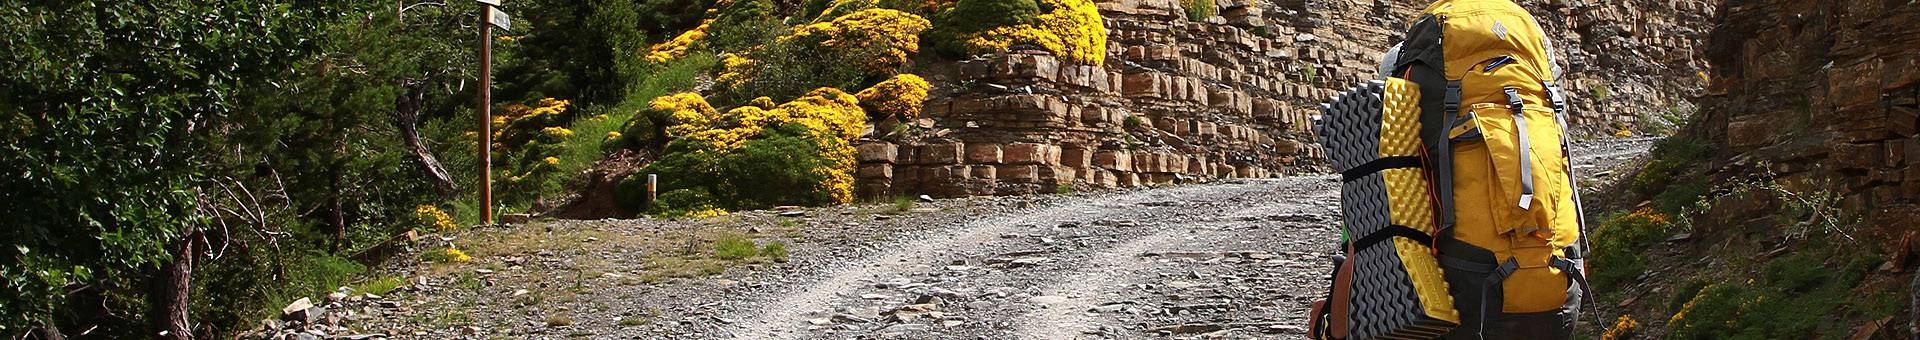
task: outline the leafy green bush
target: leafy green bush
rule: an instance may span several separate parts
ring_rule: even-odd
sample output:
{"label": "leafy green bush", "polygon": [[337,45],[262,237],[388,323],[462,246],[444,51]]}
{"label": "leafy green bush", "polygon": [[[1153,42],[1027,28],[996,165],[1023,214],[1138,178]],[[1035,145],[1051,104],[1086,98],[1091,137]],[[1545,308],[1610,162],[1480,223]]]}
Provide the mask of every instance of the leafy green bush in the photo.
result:
{"label": "leafy green bush", "polygon": [[1202,21],[1217,14],[1217,4],[1212,0],[1181,0],[1180,2],[1188,20],[1197,21]]}
{"label": "leafy green bush", "polygon": [[[1666,189],[1685,173],[1699,165],[1713,150],[1713,145],[1696,139],[1680,137],[1673,137],[1656,142],[1649,163],[1632,180],[1629,189],[1641,197],[1654,197]],[[1678,210],[1665,210],[1668,214],[1678,213]],[[1703,185],[1705,179],[1694,179]]]}
{"label": "leafy green bush", "polygon": [[720,9],[709,29],[709,47],[716,51],[741,51],[767,44],[788,31],[788,27],[782,23],[774,3],[769,0],[737,0]]}
{"label": "leafy green bush", "polygon": [[1036,16],[1042,13],[1038,2],[1034,0],[958,0],[952,8],[934,16],[935,27],[924,33],[926,42],[931,51],[952,58],[964,58],[967,54],[967,47],[958,37],[974,34],[995,28],[1034,22]]}
{"label": "leafy green bush", "polygon": [[621,133],[617,147],[621,147],[656,151],[664,148],[666,140],[664,130],[668,122],[667,111],[653,110],[650,106],[652,101],[656,98],[692,87],[696,78],[706,73],[719,63],[718,58],[710,55],[701,54],[687,56],[670,62],[660,67],[649,77],[644,78],[631,87],[625,99],[611,110],[614,115],[632,114],[619,129]]}
{"label": "leafy green bush", "polygon": [[1607,219],[1595,230],[1592,241],[1590,282],[1602,291],[1614,291],[1622,284],[1634,279],[1646,270],[1646,250],[1667,238],[1669,225],[1666,216],[1648,209],[1643,209],[1634,213],[1617,215]]}
{"label": "leafy green bush", "polygon": [[[782,205],[820,205],[832,203],[834,198],[822,186],[828,175],[812,170],[833,165],[818,151],[823,147],[807,136],[803,126],[784,125],[770,130],[767,137],[748,140],[740,150],[731,153],[710,149],[698,142],[678,140],[668,145],[666,155],[642,170],[641,174],[659,174],[661,197],[650,213],[703,210],[708,208],[741,209],[756,209]],[[631,176],[625,182],[640,182],[622,186],[644,188],[644,176]],[[638,203],[630,197],[626,202],[633,204]]]}
{"label": "leafy green bush", "polygon": [[1892,315],[1895,309],[1885,308],[1891,295],[1884,292],[1862,292],[1859,287],[1867,275],[1881,260],[1869,250],[1857,249],[1830,239],[1816,239],[1803,250],[1765,263],[1759,280],[1747,280],[1745,284],[1727,283],[1691,283],[1676,290],[1676,296],[1691,296],[1676,311],[1669,324],[1672,338],[1683,339],[1797,339],[1812,338],[1825,334],[1845,334],[1856,324],[1849,322],[1859,319],[1875,319]]}

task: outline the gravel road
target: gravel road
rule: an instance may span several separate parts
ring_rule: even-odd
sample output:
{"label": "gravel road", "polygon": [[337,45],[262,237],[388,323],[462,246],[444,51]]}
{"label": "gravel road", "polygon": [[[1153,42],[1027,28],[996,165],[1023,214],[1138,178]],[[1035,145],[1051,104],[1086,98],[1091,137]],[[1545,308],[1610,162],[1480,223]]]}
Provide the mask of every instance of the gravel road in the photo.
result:
{"label": "gravel road", "polygon": [[[1318,176],[1263,180],[1239,180],[1151,189],[1065,195],[971,198],[921,203],[902,213],[878,213],[895,207],[889,204],[739,213],[717,221],[555,221],[536,225],[566,241],[593,237],[597,243],[541,242],[461,264],[400,264],[395,272],[407,278],[407,285],[372,304],[334,304],[361,321],[344,323],[345,333],[375,331],[416,338],[559,338],[564,337],[678,339],[841,339],[856,338],[974,339],[1291,338],[1303,333],[1305,305],[1320,296],[1339,221],[1337,176]],[[631,278],[647,274],[661,247],[648,242],[685,230],[735,230],[759,242],[783,241],[792,255],[783,262],[734,266],[714,276],[637,282]],[[1578,164],[1600,174],[1645,152],[1652,139],[1577,142]],[[466,236],[476,240],[523,231],[493,230]],[[461,284],[474,278],[468,271],[481,272],[481,284]],[[466,317],[439,318],[451,311]],[[530,301],[520,295],[547,296]]]}

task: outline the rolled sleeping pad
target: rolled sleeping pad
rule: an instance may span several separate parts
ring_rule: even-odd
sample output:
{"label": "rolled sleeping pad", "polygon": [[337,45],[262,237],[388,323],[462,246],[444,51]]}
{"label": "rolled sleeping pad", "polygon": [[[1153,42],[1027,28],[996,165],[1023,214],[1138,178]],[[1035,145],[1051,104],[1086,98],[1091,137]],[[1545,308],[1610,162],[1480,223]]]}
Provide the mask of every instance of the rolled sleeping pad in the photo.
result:
{"label": "rolled sleeping pad", "polygon": [[1348,309],[1350,339],[1432,339],[1446,334],[1459,324],[1459,317],[1431,245],[1436,229],[1432,185],[1421,163],[1418,85],[1399,78],[1389,78],[1385,81],[1372,81],[1334,98],[1323,106],[1325,113],[1318,128],[1330,162],[1342,175],[1342,210],[1352,253],[1353,276]]}

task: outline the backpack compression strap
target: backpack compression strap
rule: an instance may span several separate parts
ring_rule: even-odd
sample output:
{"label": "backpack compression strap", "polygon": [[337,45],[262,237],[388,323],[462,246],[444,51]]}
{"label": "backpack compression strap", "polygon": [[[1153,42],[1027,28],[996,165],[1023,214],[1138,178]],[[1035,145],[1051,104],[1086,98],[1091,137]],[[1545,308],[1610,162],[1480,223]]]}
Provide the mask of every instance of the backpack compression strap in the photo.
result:
{"label": "backpack compression strap", "polygon": [[1524,101],[1518,93],[1518,89],[1513,87],[1505,87],[1504,92],[1508,99],[1510,110],[1513,116],[1517,135],[1517,150],[1520,169],[1521,192],[1517,206],[1523,210],[1529,210],[1535,194],[1532,164],[1530,154],[1530,137],[1524,109]]}
{"label": "backpack compression strap", "polygon": [[1372,161],[1342,172],[1342,182],[1353,182],[1369,175],[1390,169],[1411,168],[1418,168],[1422,166],[1422,161],[1421,157],[1415,156],[1399,156],[1380,158]]}

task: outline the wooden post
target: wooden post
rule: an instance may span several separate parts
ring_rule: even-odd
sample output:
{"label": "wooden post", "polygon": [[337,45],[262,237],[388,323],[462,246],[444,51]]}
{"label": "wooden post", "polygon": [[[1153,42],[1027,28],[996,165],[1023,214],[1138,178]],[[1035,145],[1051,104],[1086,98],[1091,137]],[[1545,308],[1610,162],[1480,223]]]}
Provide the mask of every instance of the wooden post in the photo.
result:
{"label": "wooden post", "polygon": [[491,186],[491,158],[490,154],[491,142],[491,64],[492,58],[491,51],[492,31],[491,14],[493,9],[492,5],[483,3],[479,17],[480,37],[480,73],[478,103],[478,113],[480,126],[479,133],[480,191],[480,202],[483,225],[492,226],[493,220]]}

